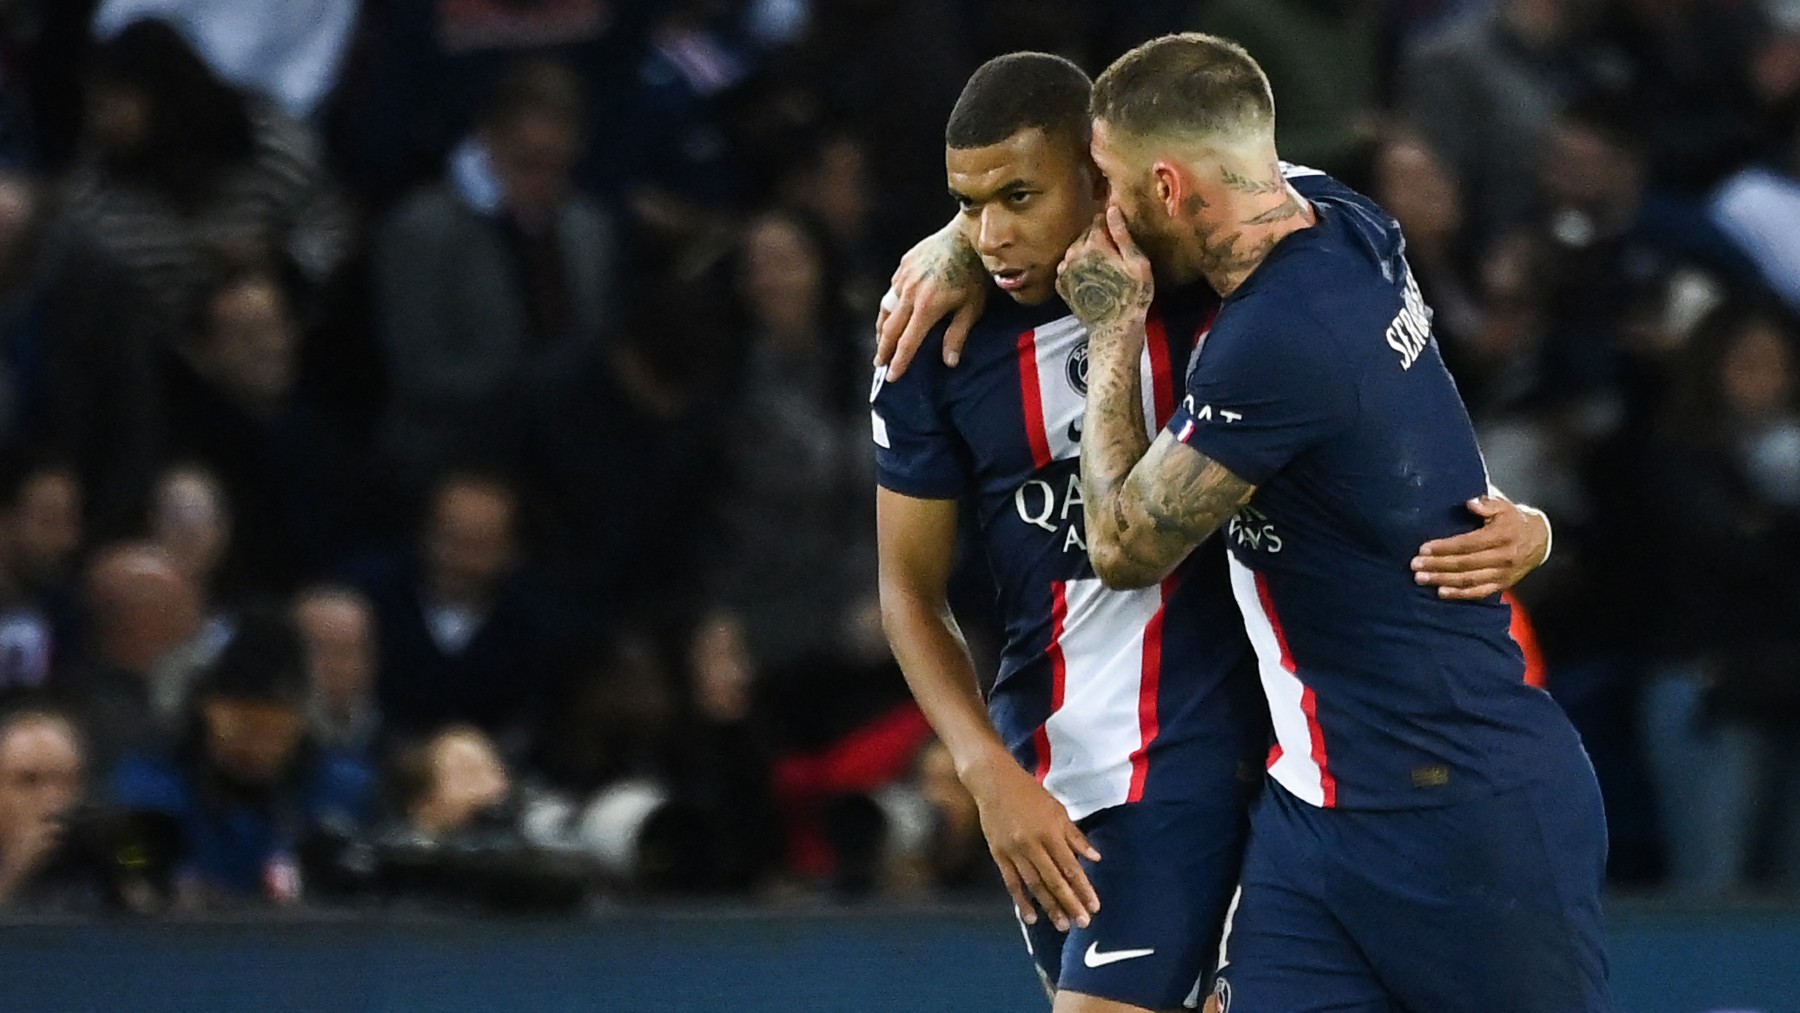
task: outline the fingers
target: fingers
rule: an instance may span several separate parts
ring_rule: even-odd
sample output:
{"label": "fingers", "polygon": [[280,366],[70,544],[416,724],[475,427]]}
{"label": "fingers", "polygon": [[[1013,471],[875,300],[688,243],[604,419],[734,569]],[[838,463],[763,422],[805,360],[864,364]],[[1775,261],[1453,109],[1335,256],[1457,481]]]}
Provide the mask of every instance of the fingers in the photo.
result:
{"label": "fingers", "polygon": [[1089,915],[1097,913],[1100,907],[1100,901],[1096,891],[1081,864],[1072,842],[1048,848],[1050,856],[1060,871],[1064,881],[1070,885],[1081,913]]}
{"label": "fingers", "polygon": [[1467,501],[1466,506],[1469,511],[1483,518],[1491,519],[1507,512],[1518,512],[1516,505],[1509,500],[1502,498],[1490,496],[1480,496]]}
{"label": "fingers", "polygon": [[1445,588],[1474,588],[1490,583],[1509,585],[1520,568],[1509,562],[1454,572],[1422,573],[1415,574],[1415,582],[1421,585]]}
{"label": "fingers", "polygon": [[1504,550],[1451,559],[1415,560],[1415,564],[1429,561],[1432,569],[1415,569],[1415,582],[1421,585],[1436,586],[1440,598],[1451,600],[1479,600],[1500,592],[1519,580],[1524,570],[1512,555]]}
{"label": "fingers", "polygon": [[[942,311],[938,310],[935,317],[928,312],[914,312],[907,321],[897,343],[893,359],[889,364],[888,381],[896,380],[909,368],[921,346],[925,343],[937,319],[941,319]],[[925,301],[922,296],[912,302],[915,309]]]}
{"label": "fingers", "polygon": [[1035,860],[1025,855],[1012,863],[1018,878],[1032,901],[1028,906],[1034,909],[1039,907],[1061,933],[1069,931],[1073,922],[1056,893],[1046,882],[1044,873]]}
{"label": "fingers", "polygon": [[1505,547],[1513,542],[1512,536],[1507,532],[1488,525],[1462,534],[1425,543],[1420,549],[1414,568],[1418,569],[1419,559],[1453,557]]}
{"label": "fingers", "polygon": [[[1027,884],[1061,931],[1068,931],[1071,925],[1089,925],[1090,915],[1066,871],[1043,845],[1034,845],[1028,853],[1029,865],[1036,871],[1036,882],[1034,886],[1022,865],[1021,874],[1027,876]],[[1076,864],[1075,870],[1085,884],[1086,879]],[[1073,855],[1067,859],[1073,864]]]}
{"label": "fingers", "polygon": [[1460,553],[1453,556],[1422,556],[1413,559],[1414,580],[1421,584],[1444,583],[1442,578],[1488,569],[1512,569],[1520,565],[1520,560],[1509,544],[1495,548],[1474,552]]}
{"label": "fingers", "polygon": [[894,378],[893,360],[914,314],[915,303],[911,298],[896,298],[891,308],[884,299],[883,310],[878,319],[878,332],[877,349],[873,364],[878,367],[884,365],[890,366],[890,379]]}
{"label": "fingers", "polygon": [[1501,593],[1510,585],[1491,580],[1468,588],[1440,587],[1437,594],[1440,599],[1454,601],[1480,601]]}
{"label": "fingers", "polygon": [[1020,877],[1007,858],[995,852],[993,858],[1000,871],[1007,890],[1022,921],[1028,926],[1036,923],[1038,915],[1036,906],[1027,892]]}
{"label": "fingers", "polygon": [[1129,231],[1122,209],[1114,204],[1109,204],[1104,213],[1109,236],[1114,246],[1127,261],[1140,262],[1144,260],[1144,256],[1135,243]]}
{"label": "fingers", "polygon": [[1071,823],[1068,828],[1069,834],[1068,839],[1074,850],[1090,860],[1097,862],[1101,860],[1102,856],[1081,831]]}
{"label": "fingers", "polygon": [[959,363],[962,352],[973,326],[981,314],[981,306],[972,302],[957,310],[946,329],[943,344],[943,360],[947,366],[954,367]]}

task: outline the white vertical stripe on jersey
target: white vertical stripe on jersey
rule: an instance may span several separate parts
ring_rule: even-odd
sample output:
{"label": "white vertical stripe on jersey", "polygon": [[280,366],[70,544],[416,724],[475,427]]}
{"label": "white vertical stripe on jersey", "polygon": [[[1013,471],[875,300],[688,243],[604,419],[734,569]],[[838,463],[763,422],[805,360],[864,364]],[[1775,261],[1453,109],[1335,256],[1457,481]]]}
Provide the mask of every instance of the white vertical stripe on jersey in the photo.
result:
{"label": "white vertical stripe on jersey", "polygon": [[[1159,431],[1157,424],[1156,395],[1156,385],[1154,373],[1154,364],[1147,341],[1144,351],[1140,358],[1140,392],[1146,431],[1149,438],[1154,441]],[[1170,367],[1171,371],[1176,367],[1171,363]]]}
{"label": "white vertical stripe on jersey", "polygon": [[1061,642],[1065,670],[1063,705],[1046,723],[1052,764],[1043,784],[1067,807],[1072,820],[1128,800],[1132,776],[1131,755],[1142,744],[1138,709],[1143,680],[1146,627],[1164,604],[1160,586],[1124,591],[1106,589],[1098,579],[1080,579],[1066,583],[1067,616]]}
{"label": "white vertical stripe on jersey", "polygon": [[[1066,316],[1035,329],[1033,340],[1045,438],[1052,460],[1065,460],[1079,455],[1079,424],[1085,412],[1085,395],[1075,387],[1070,377],[1070,359],[1087,344],[1087,332],[1076,317]],[[1157,436],[1154,368],[1147,342],[1140,360],[1141,397],[1147,434],[1152,440]],[[1184,373],[1171,379],[1179,386]],[[1171,363],[1172,371],[1184,365]]]}
{"label": "white vertical stripe on jersey", "polygon": [[1036,328],[1034,343],[1038,383],[1046,441],[1052,460],[1065,460],[1079,455],[1079,424],[1085,410],[1085,395],[1075,387],[1070,377],[1070,362],[1077,350],[1085,348],[1087,337],[1085,329],[1075,317],[1067,316]]}
{"label": "white vertical stripe on jersey", "polygon": [[1301,703],[1306,689],[1300,679],[1283,665],[1281,647],[1271,619],[1265,612],[1255,582],[1255,575],[1232,554],[1228,553],[1232,587],[1244,621],[1246,631],[1257,656],[1258,667],[1281,754],[1268,771],[1289,793],[1314,806],[1325,806],[1325,793],[1322,772],[1313,758],[1312,727]]}

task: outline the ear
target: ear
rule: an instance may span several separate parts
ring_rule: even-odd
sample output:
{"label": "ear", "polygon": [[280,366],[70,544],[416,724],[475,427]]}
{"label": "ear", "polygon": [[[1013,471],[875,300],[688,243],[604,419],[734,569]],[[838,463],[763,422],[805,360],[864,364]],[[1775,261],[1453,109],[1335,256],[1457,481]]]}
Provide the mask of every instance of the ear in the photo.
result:
{"label": "ear", "polygon": [[1176,165],[1166,160],[1158,160],[1151,166],[1151,197],[1164,205],[1166,213],[1173,218],[1181,218],[1181,209],[1189,188],[1187,179]]}

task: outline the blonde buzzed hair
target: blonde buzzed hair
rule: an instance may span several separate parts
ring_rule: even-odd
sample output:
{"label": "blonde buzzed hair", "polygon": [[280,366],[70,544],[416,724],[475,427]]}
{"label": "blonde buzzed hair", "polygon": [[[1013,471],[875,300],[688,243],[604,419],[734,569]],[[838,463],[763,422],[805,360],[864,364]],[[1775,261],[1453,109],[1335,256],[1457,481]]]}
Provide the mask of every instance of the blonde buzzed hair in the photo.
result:
{"label": "blonde buzzed hair", "polygon": [[1200,33],[1182,33],[1153,39],[1122,55],[1094,82],[1090,113],[1113,129],[1133,136],[1174,135],[1193,138],[1273,133],[1274,101],[1266,74],[1241,45],[1227,39]]}

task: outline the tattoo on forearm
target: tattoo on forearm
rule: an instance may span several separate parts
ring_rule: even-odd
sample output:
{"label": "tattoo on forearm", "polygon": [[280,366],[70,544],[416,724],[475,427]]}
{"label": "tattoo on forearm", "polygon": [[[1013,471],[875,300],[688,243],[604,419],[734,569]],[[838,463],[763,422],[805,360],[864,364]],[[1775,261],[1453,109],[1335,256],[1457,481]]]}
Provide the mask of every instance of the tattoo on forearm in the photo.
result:
{"label": "tattoo on forearm", "polygon": [[953,288],[970,287],[978,283],[982,275],[980,257],[960,234],[953,234],[946,237],[944,241],[934,244],[920,268],[920,278],[940,281]]}
{"label": "tattoo on forearm", "polygon": [[[1120,520],[1117,529],[1102,536],[1115,541],[1117,552],[1110,576],[1117,582],[1141,587],[1162,578],[1249,500],[1255,488],[1230,473],[1221,465],[1178,444],[1168,442],[1160,455],[1153,450],[1135,469],[1114,495],[1114,508]],[[1134,512],[1141,518],[1135,525],[1128,520]],[[1096,541],[1090,531],[1090,546]]]}
{"label": "tattoo on forearm", "polygon": [[1170,449],[1170,454],[1179,454],[1181,466],[1159,469],[1160,481],[1144,491],[1143,506],[1153,528],[1161,534],[1178,536],[1189,546],[1212,533],[1250,500],[1254,487],[1234,475],[1221,464],[1203,455]]}

